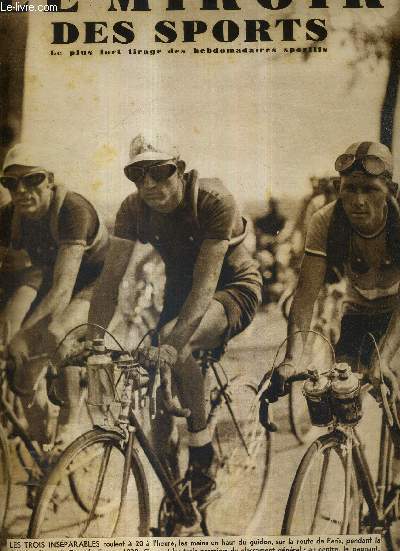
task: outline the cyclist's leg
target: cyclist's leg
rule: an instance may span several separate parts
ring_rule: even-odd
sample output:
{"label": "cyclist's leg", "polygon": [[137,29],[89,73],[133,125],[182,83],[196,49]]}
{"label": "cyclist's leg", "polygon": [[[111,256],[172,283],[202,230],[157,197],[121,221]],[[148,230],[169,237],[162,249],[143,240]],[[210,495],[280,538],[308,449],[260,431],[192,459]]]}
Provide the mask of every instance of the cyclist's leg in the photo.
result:
{"label": "cyclist's leg", "polygon": [[[362,315],[350,316],[345,316],[342,321],[342,333],[336,348],[338,361],[340,358],[340,352],[347,352],[349,356],[342,359],[351,365],[353,370],[359,369],[363,370],[374,371],[376,363],[380,361],[391,367],[400,385],[399,374],[399,331],[398,327],[399,313],[398,311],[366,316]],[[400,485],[400,435],[396,427],[392,427],[391,434],[393,443],[394,455],[392,462],[392,478],[393,484]],[[380,352],[379,357],[376,351],[375,345],[371,337],[367,337],[367,333],[372,334],[379,345]],[[396,406],[400,416],[400,404],[397,399]]]}
{"label": "cyclist's leg", "polygon": [[[182,406],[191,409],[191,414],[187,421],[189,433],[189,454],[196,455],[192,448],[201,447],[201,453],[208,456],[210,461],[212,457],[211,438],[207,430],[207,416],[203,376],[197,362],[192,355],[192,350],[214,348],[222,344],[224,335],[228,325],[227,318],[223,307],[218,301],[213,300],[201,323],[191,340],[182,352],[179,361],[174,369],[176,389]],[[161,460],[169,465],[175,476],[178,472],[178,463],[176,457],[176,452],[178,448],[178,435],[175,421],[171,416],[158,413],[152,423],[152,436],[155,448]],[[161,333],[161,339],[166,338],[176,323],[176,318],[163,326]]]}
{"label": "cyclist's leg", "polygon": [[[400,312],[398,308],[393,313],[385,334],[380,343],[380,358],[383,363],[389,367],[396,377],[397,382],[400,388],[400,327],[399,323],[400,319]],[[400,435],[398,429],[394,426],[391,430],[394,454],[392,461],[392,483],[400,487]],[[396,407],[398,416],[400,416],[400,400],[397,396]],[[377,355],[372,360],[377,361]]]}
{"label": "cyclist's leg", "polygon": [[[8,344],[20,328],[31,306],[37,295],[37,291],[33,287],[26,285],[20,285],[11,290],[7,288],[7,284],[0,276],[0,282],[2,289],[2,293],[0,299],[0,329],[1,333],[0,337],[3,341],[3,344]],[[8,402],[13,408],[20,422],[26,427],[26,421],[19,398],[13,393],[12,386],[12,372],[9,371],[10,384],[5,396]],[[10,369],[12,364],[7,364]]]}
{"label": "cyclist's leg", "polygon": [[[181,352],[178,362],[174,370],[176,377],[178,392],[182,406],[191,409],[191,414],[188,420],[189,438],[189,463],[200,471],[212,474],[213,450],[210,434],[207,427],[207,417],[204,380],[199,367],[192,354],[196,350],[204,350],[216,348],[224,344],[231,338],[245,329],[251,322],[255,314],[257,307],[261,300],[261,283],[258,274],[250,274],[248,279],[241,284],[229,286],[222,290],[217,292],[199,326],[188,343]],[[173,328],[173,322],[164,327],[162,338]]]}
{"label": "cyclist's leg", "polygon": [[[181,405],[190,409],[191,414],[187,421],[188,426],[189,470],[192,482],[192,490],[195,495],[203,497],[211,488],[213,484],[213,461],[214,453],[211,441],[211,437],[207,425],[207,408],[205,396],[204,379],[197,361],[193,358],[192,351],[200,349],[210,349],[215,348],[223,344],[228,326],[228,320],[224,308],[220,302],[213,300],[202,321],[190,341],[181,352],[179,360],[174,369],[176,385]],[[175,319],[163,328],[161,339],[166,337],[174,325]],[[173,453],[173,441],[171,437],[164,455]],[[166,444],[166,433],[161,433],[164,440],[162,444]],[[160,433],[154,435],[154,439],[159,439]]]}
{"label": "cyclist's leg", "polygon": [[[7,345],[19,330],[33,302],[37,295],[37,291],[31,286],[21,284],[13,285],[11,280],[15,279],[16,274],[0,274],[0,339],[3,345]],[[21,422],[23,422],[21,411],[21,406],[17,397],[12,394],[12,372],[9,370],[10,385],[6,395],[8,401],[14,405],[15,411]],[[8,367],[11,368],[12,364],[8,363]]]}
{"label": "cyclist's leg", "polygon": [[[28,422],[30,437],[34,440],[41,444],[49,442],[49,436],[47,430],[47,420],[49,413],[49,406],[44,381],[44,377],[47,367],[47,357],[44,353],[43,338],[47,329],[47,320],[42,320],[37,324],[19,334],[17,344],[17,346],[14,341],[14,359],[11,377],[10,381],[12,389],[20,399],[25,416]],[[19,352],[21,356],[17,355]]]}
{"label": "cyclist's leg", "polygon": [[[56,385],[56,393],[61,403],[57,425],[56,444],[64,446],[68,444],[83,432],[82,426],[80,402],[81,397],[80,380],[80,370],[73,366],[67,366],[60,370]],[[51,342],[60,342],[69,331],[79,325],[87,322],[88,315],[90,304],[90,292],[88,293],[82,292],[73,297],[70,303],[61,316],[54,319],[49,327],[49,331],[56,339],[49,339],[49,351],[51,352],[52,358],[56,363],[68,353],[71,340],[65,342],[57,351],[51,348]]]}
{"label": "cyclist's leg", "polygon": [[[180,444],[178,428],[175,417],[165,413],[162,408],[158,407],[155,416],[151,421],[151,436],[153,448],[162,464],[171,475],[173,479],[177,481],[181,478],[181,474],[179,462],[179,452]],[[157,405],[162,403],[161,391],[157,390]]]}
{"label": "cyclist's leg", "polygon": [[[78,295],[72,299],[70,304],[59,318],[54,319],[49,325],[49,318],[44,318],[23,332],[18,341],[18,345],[23,351],[23,356],[28,359],[23,362],[16,359],[13,377],[13,388],[20,397],[23,408],[29,424],[31,438],[42,444],[48,442],[50,438],[48,430],[48,420],[54,408],[49,404],[44,376],[47,372],[48,359],[58,360],[57,344],[69,330],[77,325],[86,321],[89,308],[89,301]],[[65,396],[61,396],[61,400],[65,399],[64,409],[61,407],[61,421],[65,420],[64,426],[70,422],[68,410],[80,411],[76,406],[79,402],[79,374],[77,369],[64,370],[61,376],[62,382],[61,386],[66,392]],[[63,351],[59,351],[61,356]]]}
{"label": "cyclist's leg", "polygon": [[8,300],[4,300],[4,307],[2,308],[0,303],[0,325],[7,323],[9,326],[9,331],[7,336],[10,341],[20,328],[33,302],[37,295],[37,291],[32,287],[24,285],[17,288]]}

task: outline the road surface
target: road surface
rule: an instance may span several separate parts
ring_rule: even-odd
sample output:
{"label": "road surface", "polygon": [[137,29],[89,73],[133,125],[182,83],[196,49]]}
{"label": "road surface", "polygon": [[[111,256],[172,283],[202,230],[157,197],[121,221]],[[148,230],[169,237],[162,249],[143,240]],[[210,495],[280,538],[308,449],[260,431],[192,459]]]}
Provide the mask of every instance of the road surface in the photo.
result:
{"label": "road surface", "polygon": [[[274,418],[279,427],[279,432],[275,434],[271,474],[269,478],[267,496],[253,526],[253,535],[279,535],[286,502],[292,480],[298,465],[305,451],[305,447],[299,445],[290,431],[288,420],[288,404],[286,396],[274,406]],[[277,311],[267,313],[260,313],[253,324],[246,332],[235,339],[230,345],[224,362],[233,373],[244,373],[256,381],[260,380],[266,368],[271,366],[276,348],[285,336],[285,323]],[[6,537],[25,537],[31,512],[26,506],[26,489],[23,484],[25,476],[14,453],[13,455],[14,477],[11,500],[6,523]],[[360,431],[361,435],[379,435],[379,411],[372,399],[368,399],[365,405],[365,412]],[[151,479],[151,501],[153,513],[152,522],[155,526],[161,492],[156,480]],[[374,459],[373,447],[367,445],[367,456]],[[231,515],[240,515],[240,511],[236,510],[233,503]]]}

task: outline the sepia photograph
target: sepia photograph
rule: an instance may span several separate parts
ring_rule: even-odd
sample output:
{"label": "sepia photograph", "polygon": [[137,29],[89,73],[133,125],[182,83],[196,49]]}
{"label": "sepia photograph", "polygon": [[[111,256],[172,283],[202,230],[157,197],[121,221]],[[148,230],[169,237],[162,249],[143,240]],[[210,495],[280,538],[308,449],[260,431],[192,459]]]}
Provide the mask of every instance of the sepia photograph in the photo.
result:
{"label": "sepia photograph", "polygon": [[357,535],[359,545],[373,543],[371,534],[380,535],[385,551],[400,549],[400,189],[400,2],[394,0],[7,0],[0,5],[0,547],[29,538],[80,538],[88,549],[98,538],[173,537],[212,537],[246,536],[266,550],[264,536]]}

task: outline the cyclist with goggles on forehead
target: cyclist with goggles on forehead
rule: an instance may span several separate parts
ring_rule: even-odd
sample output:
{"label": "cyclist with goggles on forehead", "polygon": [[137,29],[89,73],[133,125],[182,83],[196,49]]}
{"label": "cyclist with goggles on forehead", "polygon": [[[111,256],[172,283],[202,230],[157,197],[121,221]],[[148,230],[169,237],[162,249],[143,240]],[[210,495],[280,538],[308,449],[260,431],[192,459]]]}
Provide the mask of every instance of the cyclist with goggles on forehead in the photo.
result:
{"label": "cyclist with goggles on forehead", "polygon": [[[94,207],[82,196],[55,183],[53,172],[49,171],[49,163],[45,150],[26,144],[18,144],[9,150],[4,161],[0,184],[9,191],[12,201],[0,209],[0,273],[2,292],[0,298],[0,326],[8,328],[9,381],[12,389],[22,402],[32,438],[42,444],[47,443],[49,436],[47,428],[48,403],[43,380],[49,358],[56,360],[56,346],[70,329],[87,320],[93,286],[101,271],[108,243],[108,234],[102,224]],[[60,373],[57,385],[57,396],[60,402],[56,445],[65,446],[80,433],[78,414],[79,410],[79,370],[66,368]],[[25,253],[24,264],[17,266],[11,260]]]}
{"label": "cyclist with goggles on forehead", "polygon": [[[116,217],[115,235],[130,241],[129,254],[120,251],[107,261],[101,279],[104,283],[102,293],[100,284],[94,296],[90,317],[105,326],[109,323],[115,306],[108,298],[115,295],[109,289],[119,281],[129,260],[134,242],[150,243],[159,253],[165,265],[166,281],[163,307],[158,326],[161,331],[161,347],[146,349],[144,356],[149,366],[158,359],[172,370],[181,406],[191,411],[187,420],[189,435],[189,474],[191,478],[193,495],[202,500],[212,486],[213,459],[214,453],[207,424],[204,382],[200,369],[192,353],[197,350],[207,350],[223,346],[230,339],[245,329],[253,319],[261,297],[261,278],[256,264],[243,243],[246,233],[246,221],[242,217],[232,195],[219,180],[199,178],[195,170],[185,173],[185,165],[175,150],[153,145],[139,134],[132,142],[129,161],[124,170],[126,177],[138,188],[122,202]],[[171,468],[175,477],[179,476],[176,454],[177,444],[172,418],[158,412],[152,428],[154,443],[161,460]]]}
{"label": "cyclist with goggles on forehead", "polygon": [[[331,280],[336,273],[346,278],[347,286],[339,339],[335,346],[336,360],[349,363],[354,371],[365,369],[371,382],[377,386],[380,382],[377,358],[373,341],[367,334],[371,333],[378,343],[384,336],[381,359],[384,376],[392,390],[397,390],[400,366],[392,361],[400,343],[399,334],[400,234],[400,218],[396,184],[392,181],[393,163],[390,150],[384,144],[371,142],[354,143],[336,160],[335,167],[340,176],[339,198],[316,212],[312,217],[308,228],[302,265],[288,323],[288,341],[285,358],[273,375],[270,388],[266,393],[266,399],[273,401],[286,392],[286,380],[296,373],[294,332],[299,330],[305,332],[309,330],[314,305],[325,279]],[[400,483],[400,439],[398,433],[394,435],[395,451],[393,471],[395,484]],[[266,407],[263,399],[260,407]],[[303,345],[306,338],[303,332]]]}

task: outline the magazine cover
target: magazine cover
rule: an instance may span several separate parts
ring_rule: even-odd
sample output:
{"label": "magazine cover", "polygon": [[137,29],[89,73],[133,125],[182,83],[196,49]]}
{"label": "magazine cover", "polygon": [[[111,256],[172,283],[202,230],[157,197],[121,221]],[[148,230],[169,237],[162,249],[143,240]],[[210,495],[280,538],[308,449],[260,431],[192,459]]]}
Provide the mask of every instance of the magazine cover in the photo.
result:
{"label": "magazine cover", "polygon": [[[395,399],[399,270],[398,235],[399,122],[400,14],[398,0],[59,0],[5,1],[0,2],[0,156],[0,274],[1,386],[0,409],[0,517],[2,545],[25,549],[21,538],[82,538],[86,547],[96,547],[96,538],[125,536],[136,547],[135,536],[211,536],[221,548],[234,548],[234,536],[249,537],[248,548],[271,549],[340,544],[339,534],[366,534],[347,542],[376,550],[379,543],[367,534],[381,534],[387,549],[399,548],[398,501],[400,470]],[[323,540],[267,540],[279,536],[331,535]],[[359,389],[368,380],[372,394]],[[364,367],[371,371],[359,383]]]}

